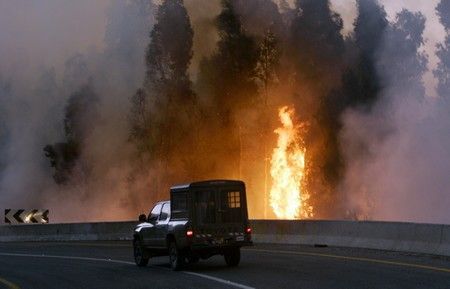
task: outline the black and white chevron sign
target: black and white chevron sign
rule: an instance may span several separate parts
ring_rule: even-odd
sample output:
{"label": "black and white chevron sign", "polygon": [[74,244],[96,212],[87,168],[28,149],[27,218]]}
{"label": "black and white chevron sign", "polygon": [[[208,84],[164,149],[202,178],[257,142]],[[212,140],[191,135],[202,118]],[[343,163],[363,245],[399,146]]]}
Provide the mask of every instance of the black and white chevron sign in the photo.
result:
{"label": "black and white chevron sign", "polygon": [[5,223],[11,224],[30,223],[49,223],[48,215],[50,210],[42,209],[27,210],[21,209],[5,209]]}

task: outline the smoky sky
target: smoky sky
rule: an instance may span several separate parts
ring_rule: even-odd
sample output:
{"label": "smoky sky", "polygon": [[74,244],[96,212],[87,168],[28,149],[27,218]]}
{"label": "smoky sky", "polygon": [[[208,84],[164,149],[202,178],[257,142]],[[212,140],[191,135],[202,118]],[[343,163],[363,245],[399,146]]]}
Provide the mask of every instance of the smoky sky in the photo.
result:
{"label": "smoky sky", "polygon": [[[101,50],[104,46],[104,36],[109,0],[101,0],[93,2],[88,0],[72,1],[65,0],[61,1],[52,0],[32,1],[19,0],[15,1],[1,0],[0,5],[0,54],[1,64],[4,69],[13,69],[18,65],[48,65],[60,68],[68,57],[75,53],[95,49]],[[416,1],[381,1],[391,20],[403,7],[413,11],[420,11],[428,18],[425,31],[427,40],[423,48],[428,54],[430,71],[425,74],[429,95],[435,95],[435,87],[436,83],[432,76],[431,71],[436,65],[438,60],[434,54],[436,45],[445,35],[443,28],[436,16],[434,8],[438,1],[414,0]],[[186,6],[192,18],[192,23],[198,32],[195,36],[194,43],[197,52],[194,56],[191,72],[194,77],[197,70],[195,67],[202,55],[209,55],[214,48],[214,44],[217,38],[212,19],[220,13],[220,0],[208,1],[206,5],[201,1],[191,0],[186,2]],[[332,7],[340,14],[344,21],[343,34],[351,32],[354,19],[356,15],[356,2],[352,0],[331,0]]]}
{"label": "smoky sky", "polygon": [[[18,63],[25,63],[37,65],[45,64],[60,67],[68,57],[75,53],[95,49],[101,50],[104,46],[104,36],[108,5],[111,0],[99,0],[94,2],[86,0],[75,1],[63,0],[59,1],[55,0],[28,1],[24,0],[11,1],[4,0],[0,2],[0,49],[1,65],[11,69]],[[186,5],[191,17],[192,26],[199,28],[194,43],[196,52],[193,62],[195,66],[201,56],[210,54],[213,49],[217,36],[214,30],[213,19],[220,11],[220,0],[207,1],[197,0],[187,0]],[[381,1],[391,19],[403,8],[413,11],[420,11],[426,16],[427,20],[425,32],[427,40],[423,48],[430,55],[430,68],[434,68],[438,60],[434,54],[436,44],[443,39],[445,32],[436,15],[434,9],[439,0],[417,0],[413,1]],[[353,28],[353,22],[356,16],[356,0],[331,0],[331,6],[340,14],[344,21],[343,33],[348,34]],[[429,73],[427,80],[435,85]],[[429,91],[433,92],[432,86]],[[196,71],[194,66],[192,71]]]}
{"label": "smoky sky", "polygon": [[103,39],[106,21],[106,11],[109,1],[105,0],[93,1],[84,0],[78,1],[57,1],[53,0],[31,1],[22,0],[16,1],[1,0],[0,5],[0,50],[1,64],[7,68],[16,65],[41,65],[46,64],[60,67],[68,57],[78,52],[83,52],[89,49],[101,49],[103,45]]}

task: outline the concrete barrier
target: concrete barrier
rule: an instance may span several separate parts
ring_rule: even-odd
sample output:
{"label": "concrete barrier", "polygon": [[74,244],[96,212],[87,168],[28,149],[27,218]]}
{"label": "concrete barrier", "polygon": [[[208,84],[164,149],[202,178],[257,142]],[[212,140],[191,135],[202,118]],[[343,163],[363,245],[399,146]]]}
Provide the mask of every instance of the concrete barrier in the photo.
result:
{"label": "concrete barrier", "polygon": [[86,223],[43,224],[7,225],[0,226],[0,242],[23,241],[82,241],[127,240],[131,240],[134,227],[138,222],[133,221],[126,222],[108,222]]}
{"label": "concrete barrier", "polygon": [[258,243],[269,243],[290,244],[319,245],[376,249],[409,252],[432,254],[450,256],[450,225],[408,223],[364,221],[365,222],[343,221],[301,221],[279,220],[270,221],[264,220],[252,220],[253,233],[253,240]]}
{"label": "concrete barrier", "polygon": [[[257,243],[271,243],[286,244],[321,245],[364,248],[421,253],[450,256],[450,225],[383,222],[325,221],[307,220],[303,221],[285,220],[252,220],[251,224],[253,231],[253,240]],[[80,223],[33,225],[6,225],[0,226],[0,242],[23,241],[81,241],[112,240],[130,240],[132,236],[132,231],[137,222],[129,221],[124,222]]]}

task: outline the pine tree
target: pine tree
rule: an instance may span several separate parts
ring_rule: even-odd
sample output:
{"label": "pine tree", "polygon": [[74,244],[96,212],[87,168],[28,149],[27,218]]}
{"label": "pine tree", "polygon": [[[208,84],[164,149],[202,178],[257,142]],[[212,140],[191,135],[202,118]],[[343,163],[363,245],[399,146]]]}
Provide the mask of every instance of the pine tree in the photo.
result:
{"label": "pine tree", "polygon": [[222,111],[222,120],[226,122],[230,120],[230,111],[234,108],[245,107],[254,103],[257,93],[257,86],[255,80],[256,74],[255,70],[258,58],[258,51],[256,43],[254,39],[245,33],[238,16],[231,1],[226,0],[222,1],[223,9],[217,19],[217,27],[219,31],[220,39],[218,43],[218,52],[209,59],[209,65],[215,68],[215,71],[210,82],[212,86],[212,93],[217,105]]}
{"label": "pine tree", "polygon": [[445,29],[446,35],[444,42],[438,45],[438,49],[436,53],[440,61],[438,64],[437,68],[434,72],[434,74],[437,78],[439,82],[438,83],[437,91],[440,96],[446,98],[450,98],[450,0],[442,0],[436,8],[437,13],[441,22]]}
{"label": "pine tree", "polygon": [[425,18],[420,12],[414,13],[404,9],[397,14],[395,23],[389,26],[385,35],[383,51],[379,55],[379,63],[377,66],[379,73],[385,78],[384,82],[387,87],[396,89],[401,88],[402,94],[406,97],[414,97],[418,99],[424,98],[425,94],[425,90],[422,78],[424,73],[427,69],[428,60],[426,53],[418,51],[424,43],[423,34],[425,27]]}
{"label": "pine tree", "polygon": [[[53,176],[56,183],[61,184],[66,184],[71,178],[73,169],[76,165],[85,142],[91,133],[95,123],[98,121],[98,103],[99,99],[93,88],[92,84],[88,83],[70,96],[65,109],[64,128],[65,138],[65,142],[57,143],[50,145],[44,147],[45,156],[49,159],[51,167],[54,167],[55,171]],[[89,173],[85,171],[84,173]]]}
{"label": "pine tree", "polygon": [[330,91],[339,87],[344,63],[345,44],[342,34],[343,22],[339,15],[331,10],[329,0],[299,0],[294,3],[296,13],[291,23],[289,44],[290,48],[288,53],[295,79],[294,92],[296,111],[300,119],[308,123],[308,129],[305,136],[307,150],[306,157],[306,165],[308,169],[306,184],[311,195],[316,213],[325,217],[332,217],[338,206],[335,189],[337,184],[336,171],[340,169],[336,163],[337,135],[334,125],[339,119],[336,115],[332,116],[324,114],[333,107],[334,103],[330,102]]}
{"label": "pine tree", "polygon": [[382,88],[380,76],[376,69],[377,55],[380,51],[380,46],[383,42],[383,36],[388,25],[384,8],[378,4],[377,0],[358,0],[357,4],[358,12],[358,16],[354,23],[354,32],[353,39],[357,48],[356,52],[357,56],[355,67],[346,72],[343,78],[344,93],[347,97],[346,103],[355,106],[365,105],[368,109],[376,101]]}
{"label": "pine tree", "polygon": [[192,56],[193,32],[188,15],[182,0],[177,0],[171,1],[165,0],[159,8],[156,18],[156,23],[151,33],[151,41],[147,49],[146,62],[147,67],[146,76],[144,85],[146,89],[155,91],[154,98],[161,104],[169,102],[173,100],[192,101],[194,96],[191,90],[191,83],[189,78],[187,72]]}
{"label": "pine tree", "polygon": [[130,129],[130,139],[134,141],[135,143],[138,154],[141,154],[147,152],[151,152],[152,148],[151,146],[152,142],[151,135],[151,121],[149,111],[148,97],[146,91],[143,89],[138,89],[135,94],[131,98],[131,110],[129,115]]}
{"label": "pine tree", "polygon": [[278,41],[272,31],[268,29],[265,34],[263,39],[260,44],[259,51],[259,57],[256,69],[257,76],[261,83],[263,98],[263,106],[261,109],[261,122],[260,124],[263,144],[264,148],[263,152],[264,164],[264,196],[263,200],[264,214],[264,218],[267,218],[268,198],[269,160],[268,137],[271,132],[270,128],[269,109],[268,105],[269,91],[278,80],[278,74],[280,67],[280,59],[281,53]]}
{"label": "pine tree", "polygon": [[258,78],[262,83],[264,98],[264,105],[267,105],[267,102],[269,86],[278,80],[278,72],[280,61],[280,57],[281,53],[278,41],[275,36],[271,29],[267,30],[261,43],[259,49],[259,56],[256,68],[256,74]]}
{"label": "pine tree", "polygon": [[[188,74],[188,70],[192,56],[193,32],[187,12],[182,0],[165,0],[158,8],[156,16],[156,22],[150,34],[150,42],[147,48],[145,61],[146,71],[143,85],[131,99],[132,105],[130,116],[130,139],[135,143],[139,159],[147,166],[159,167],[164,173],[160,175],[156,185],[166,186],[178,179],[171,179],[171,168],[185,168],[185,171],[189,172],[188,164],[192,162],[192,152],[194,140],[193,132],[193,125],[196,119],[195,105],[196,97],[191,88],[192,84]],[[178,180],[183,177],[179,171]]]}
{"label": "pine tree", "polygon": [[173,148],[171,146],[174,130],[180,121],[180,116],[176,110],[179,105],[188,106],[193,104],[195,96],[191,88],[191,82],[187,73],[192,55],[192,41],[193,33],[187,12],[181,0],[176,1],[164,1],[159,8],[156,18],[156,23],[150,35],[150,43],[147,49],[146,60],[146,73],[143,88],[138,91],[132,99],[131,126],[132,126],[131,138],[141,143],[147,143],[147,153],[153,154],[153,158],[160,158]]}
{"label": "pine tree", "polygon": [[257,43],[253,37],[249,36],[243,28],[239,17],[231,0],[223,0],[222,5],[222,10],[216,20],[219,37],[216,53],[209,58],[203,60],[200,66],[198,85],[202,94],[208,101],[210,108],[204,116],[215,128],[214,142],[210,142],[208,149],[211,153],[210,164],[221,164],[219,169],[222,176],[240,177],[241,142],[240,141],[241,133],[238,121],[241,113],[245,110],[258,103],[258,88],[256,80],[257,76],[256,70],[259,54]]}
{"label": "pine tree", "polygon": [[269,29],[271,31],[277,38],[284,39],[285,28],[280,10],[275,2],[271,0],[232,0],[233,7],[235,8],[235,13],[239,15],[243,29],[253,36],[263,37]]}
{"label": "pine tree", "polygon": [[344,41],[341,32],[343,26],[343,22],[339,15],[330,9],[330,4],[328,0],[298,0],[295,2],[297,14],[293,20],[290,29],[290,42],[293,49],[291,54],[297,75],[297,81],[303,85],[309,86],[318,93],[325,92],[331,87],[335,86],[334,75],[340,75],[339,70],[341,66],[340,60],[344,52]]}
{"label": "pine tree", "polygon": [[331,217],[342,217],[342,206],[343,199],[339,192],[338,187],[344,173],[345,165],[340,145],[340,135],[342,127],[342,114],[350,107],[364,107],[368,110],[378,97],[381,90],[381,80],[376,65],[381,43],[388,24],[384,8],[378,4],[377,0],[357,0],[358,15],[354,23],[354,31],[345,42],[345,51],[346,67],[340,75],[340,85],[331,89],[321,101],[317,115],[317,119],[323,139],[325,140],[324,144],[318,152],[315,166],[320,166],[320,172],[316,179],[323,179],[326,185],[324,191],[318,196],[320,199],[317,209]]}

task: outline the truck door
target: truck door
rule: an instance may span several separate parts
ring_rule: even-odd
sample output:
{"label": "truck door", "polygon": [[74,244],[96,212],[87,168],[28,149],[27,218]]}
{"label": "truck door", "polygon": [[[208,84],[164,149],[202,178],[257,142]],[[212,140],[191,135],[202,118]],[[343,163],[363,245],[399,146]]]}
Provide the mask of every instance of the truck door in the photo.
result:
{"label": "truck door", "polygon": [[166,237],[168,229],[168,225],[170,218],[170,202],[167,202],[163,204],[162,208],[158,221],[155,226],[155,242],[154,246],[162,248],[166,247]]}
{"label": "truck door", "polygon": [[143,239],[144,244],[151,247],[155,246],[156,238],[156,224],[158,220],[161,211],[162,205],[161,203],[158,203],[151,211],[147,219],[147,226],[143,227],[141,230],[141,232]]}

